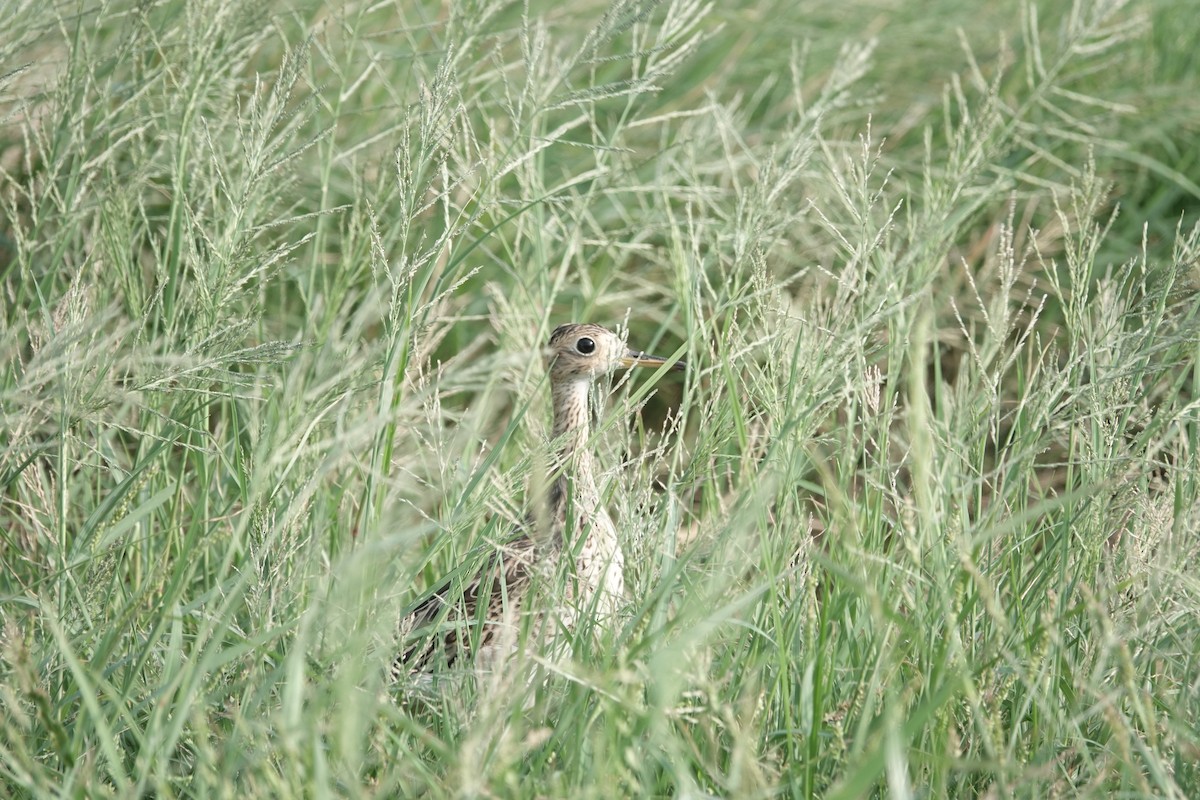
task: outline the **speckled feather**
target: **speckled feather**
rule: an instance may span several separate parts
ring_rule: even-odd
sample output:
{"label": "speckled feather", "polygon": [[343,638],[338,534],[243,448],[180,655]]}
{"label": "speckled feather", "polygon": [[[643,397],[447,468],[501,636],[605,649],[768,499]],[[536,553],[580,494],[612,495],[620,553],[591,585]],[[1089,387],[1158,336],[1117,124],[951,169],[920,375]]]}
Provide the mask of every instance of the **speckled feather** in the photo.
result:
{"label": "speckled feather", "polygon": [[[486,597],[487,607],[479,637],[479,660],[489,660],[515,649],[517,625],[537,574],[552,575],[566,553],[575,556],[568,592],[547,630],[561,626],[573,627],[581,611],[607,617],[615,611],[624,592],[624,560],[612,519],[601,504],[588,442],[590,432],[588,398],[592,380],[621,366],[660,366],[664,359],[627,350],[621,337],[595,324],[561,324],[550,336],[547,358],[554,412],[554,441],[558,448],[544,507],[531,510],[511,541],[489,557],[488,565],[464,590],[461,597],[451,597],[452,581],[448,581],[416,606],[402,621],[401,637],[407,646],[392,667],[394,676],[427,671],[441,664],[452,666],[473,655],[460,633],[468,633],[479,618],[479,605]],[[583,540],[567,541],[568,534],[582,530]],[[683,362],[676,362],[671,368],[683,369]]]}

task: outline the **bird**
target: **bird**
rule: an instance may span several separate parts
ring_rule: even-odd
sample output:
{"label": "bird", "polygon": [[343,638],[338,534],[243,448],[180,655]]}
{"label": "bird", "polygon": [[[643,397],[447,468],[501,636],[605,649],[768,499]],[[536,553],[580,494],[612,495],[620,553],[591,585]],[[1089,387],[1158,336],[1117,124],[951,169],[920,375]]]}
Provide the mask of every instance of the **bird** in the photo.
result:
{"label": "bird", "polygon": [[553,406],[552,444],[555,454],[541,492],[531,483],[531,494],[540,495],[508,542],[490,552],[486,567],[458,593],[461,581],[448,577],[401,616],[402,651],[392,665],[393,680],[468,663],[484,666],[515,651],[519,616],[527,609],[529,597],[540,576],[552,575],[560,566],[568,569],[567,595],[557,604],[553,618],[541,617],[543,635],[552,635],[557,628],[573,629],[581,613],[590,613],[597,620],[611,618],[624,595],[624,559],[613,520],[601,501],[590,437],[590,391],[595,380],[620,368],[645,367],[684,371],[687,364],[629,349],[621,336],[599,325],[570,322],[553,329],[545,353]]}

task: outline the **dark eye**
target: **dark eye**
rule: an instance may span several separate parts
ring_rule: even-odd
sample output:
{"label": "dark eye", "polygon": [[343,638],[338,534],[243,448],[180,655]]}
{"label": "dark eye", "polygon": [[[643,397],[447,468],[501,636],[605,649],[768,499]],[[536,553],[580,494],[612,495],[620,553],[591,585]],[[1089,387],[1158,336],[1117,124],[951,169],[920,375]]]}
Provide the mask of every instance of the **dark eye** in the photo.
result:
{"label": "dark eye", "polygon": [[585,355],[592,354],[596,348],[595,342],[590,338],[584,337],[577,340],[576,344],[576,348],[579,353]]}

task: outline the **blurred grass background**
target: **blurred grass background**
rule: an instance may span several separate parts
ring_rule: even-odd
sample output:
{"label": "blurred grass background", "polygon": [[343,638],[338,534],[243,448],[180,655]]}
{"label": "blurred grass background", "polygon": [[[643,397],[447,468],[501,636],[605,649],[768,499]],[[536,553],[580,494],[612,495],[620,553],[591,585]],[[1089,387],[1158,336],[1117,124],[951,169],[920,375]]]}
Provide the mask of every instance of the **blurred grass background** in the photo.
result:
{"label": "blurred grass background", "polygon": [[[0,45],[0,783],[8,797],[277,796],[1196,797],[1200,791],[1197,283],[1200,105],[1199,32],[1188,0],[759,2],[254,3],[230,0],[70,3],[11,0]],[[637,347],[688,356],[687,379],[617,385],[600,439],[607,491],[630,563],[628,607],[615,627],[578,641],[570,659],[523,653],[510,668],[418,704],[387,681],[400,608],[518,516],[550,422],[539,348],[555,325],[572,319],[626,327]]]}

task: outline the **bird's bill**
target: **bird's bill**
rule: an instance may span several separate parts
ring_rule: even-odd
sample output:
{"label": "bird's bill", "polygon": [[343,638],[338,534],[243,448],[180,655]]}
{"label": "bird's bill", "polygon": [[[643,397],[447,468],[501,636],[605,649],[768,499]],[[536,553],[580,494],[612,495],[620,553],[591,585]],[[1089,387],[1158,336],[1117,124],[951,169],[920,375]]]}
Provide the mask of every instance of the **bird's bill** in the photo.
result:
{"label": "bird's bill", "polygon": [[670,362],[665,358],[631,350],[619,359],[621,364],[625,368],[638,367],[648,367],[657,368],[669,363],[671,371],[682,371],[686,369],[686,362],[681,360]]}

